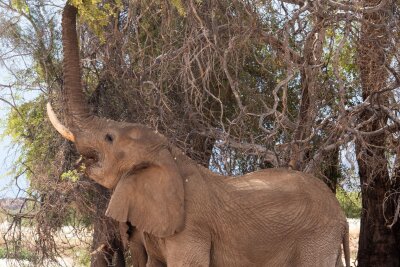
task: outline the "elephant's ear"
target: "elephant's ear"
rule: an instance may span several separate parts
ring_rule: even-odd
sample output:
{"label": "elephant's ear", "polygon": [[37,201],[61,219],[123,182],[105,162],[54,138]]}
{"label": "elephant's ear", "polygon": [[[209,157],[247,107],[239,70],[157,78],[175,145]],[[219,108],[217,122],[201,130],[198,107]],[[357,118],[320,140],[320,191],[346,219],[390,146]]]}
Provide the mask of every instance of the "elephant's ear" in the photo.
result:
{"label": "elephant's ear", "polygon": [[154,235],[160,237],[166,237],[180,231],[184,225],[184,191],[183,182],[176,164],[169,151],[164,150],[159,153],[159,158],[157,162],[131,175],[122,178],[118,183],[110,200],[106,213],[107,216],[111,217],[120,222],[129,222],[140,230]]}

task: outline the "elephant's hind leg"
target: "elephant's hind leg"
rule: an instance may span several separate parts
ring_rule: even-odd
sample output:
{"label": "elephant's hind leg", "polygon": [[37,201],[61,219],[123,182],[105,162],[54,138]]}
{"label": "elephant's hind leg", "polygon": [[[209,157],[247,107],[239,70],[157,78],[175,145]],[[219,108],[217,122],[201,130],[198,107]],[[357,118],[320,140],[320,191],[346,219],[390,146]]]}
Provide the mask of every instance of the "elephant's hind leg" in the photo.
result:
{"label": "elephant's hind leg", "polygon": [[314,253],[309,251],[304,250],[296,256],[295,265],[293,266],[302,267],[334,267],[343,266],[341,265],[337,265],[338,261],[338,254],[333,252],[333,251],[329,253],[317,254]]}
{"label": "elephant's hind leg", "polygon": [[336,264],[335,267],[344,267],[342,257],[341,247],[340,246],[338,256],[336,260]]}
{"label": "elephant's hind leg", "polygon": [[167,249],[168,247],[167,258],[167,266],[182,267],[210,267],[210,242],[205,241],[198,237],[193,237],[182,236],[168,240]]}
{"label": "elephant's hind leg", "polygon": [[316,237],[314,240],[309,240],[305,242],[298,247],[297,254],[297,262],[296,266],[307,267],[326,267],[343,266],[338,264],[339,260],[341,263],[341,250],[340,241],[336,242],[327,242],[323,238],[323,234],[318,241]]}

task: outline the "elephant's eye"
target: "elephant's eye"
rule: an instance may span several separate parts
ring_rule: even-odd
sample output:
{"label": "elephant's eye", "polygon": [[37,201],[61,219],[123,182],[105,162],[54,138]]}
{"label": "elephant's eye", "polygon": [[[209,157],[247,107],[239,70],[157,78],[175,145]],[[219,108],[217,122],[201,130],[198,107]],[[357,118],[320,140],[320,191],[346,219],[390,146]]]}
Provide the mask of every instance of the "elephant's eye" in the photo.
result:
{"label": "elephant's eye", "polygon": [[114,139],[112,135],[110,134],[106,134],[105,136],[105,140],[110,143],[112,143]]}

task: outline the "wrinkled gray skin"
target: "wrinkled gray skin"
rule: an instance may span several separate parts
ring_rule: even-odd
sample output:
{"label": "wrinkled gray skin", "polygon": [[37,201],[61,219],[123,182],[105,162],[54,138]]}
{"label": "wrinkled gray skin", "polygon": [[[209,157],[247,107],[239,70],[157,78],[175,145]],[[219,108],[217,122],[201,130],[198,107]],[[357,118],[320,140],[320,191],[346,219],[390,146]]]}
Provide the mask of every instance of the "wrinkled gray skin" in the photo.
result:
{"label": "wrinkled gray skin", "polygon": [[[78,151],[85,157],[88,176],[107,188],[114,189],[106,214],[122,223],[122,231],[134,252],[138,255],[137,266],[231,266],[287,266],[322,267],[341,266],[341,245],[343,242],[347,266],[349,266],[347,222],[336,198],[323,182],[304,173],[282,169],[269,169],[255,172],[236,178],[218,175],[195,163],[167,141],[165,137],[142,125],[110,121],[91,115],[85,102],[81,84],[78,47],[75,24],[76,9],[68,5],[64,8],[63,19],[64,71],[65,94],[70,130],[73,134]],[[134,226],[133,231],[127,231],[126,221]]]}

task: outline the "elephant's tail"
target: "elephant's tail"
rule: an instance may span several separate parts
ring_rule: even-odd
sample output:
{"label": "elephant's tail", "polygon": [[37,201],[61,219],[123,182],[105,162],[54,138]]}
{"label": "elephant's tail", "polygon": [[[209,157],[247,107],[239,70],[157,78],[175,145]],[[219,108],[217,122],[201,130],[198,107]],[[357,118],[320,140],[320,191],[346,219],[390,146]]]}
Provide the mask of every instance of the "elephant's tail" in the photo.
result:
{"label": "elephant's tail", "polygon": [[345,231],[344,233],[342,243],[343,241],[343,248],[345,260],[345,265],[346,267],[350,267],[350,256],[349,239],[349,225],[347,221],[346,220],[345,227]]}

